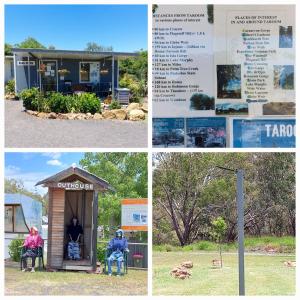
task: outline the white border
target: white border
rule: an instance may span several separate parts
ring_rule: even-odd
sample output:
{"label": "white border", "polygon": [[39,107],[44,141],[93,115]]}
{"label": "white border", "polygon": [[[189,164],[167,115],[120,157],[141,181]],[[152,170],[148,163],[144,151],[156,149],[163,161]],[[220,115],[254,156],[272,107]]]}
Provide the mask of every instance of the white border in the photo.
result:
{"label": "white border", "polygon": [[[9,152],[107,152],[148,152],[148,194],[149,204],[148,208],[149,218],[149,238],[148,261],[149,265],[148,276],[148,296],[140,296],[136,299],[148,299],[152,298],[163,299],[167,297],[151,297],[152,283],[152,205],[151,201],[152,197],[152,153],[161,151],[168,152],[252,152],[297,152],[297,162],[296,169],[297,175],[300,171],[298,158],[299,154],[300,138],[296,139],[296,149],[287,149],[265,148],[255,149],[231,148],[214,149],[192,148],[180,148],[176,149],[164,148],[152,148],[152,125],[151,121],[152,109],[152,104],[149,99],[148,148],[131,148],[125,149],[107,148],[103,149],[99,148],[33,148],[4,148],[4,101],[1,101],[0,110],[0,122],[1,126],[0,145],[1,151],[0,162],[1,166],[0,177],[0,187],[1,197],[4,193],[4,151]],[[148,68],[149,72],[148,79],[148,98],[151,99],[152,95],[152,77],[151,73],[152,65],[152,33],[152,14],[151,5],[156,4],[254,4],[297,4],[296,0],[250,0],[246,1],[240,0],[233,0],[229,1],[215,0],[208,1],[198,0],[135,0],[57,0],[2,0],[0,6],[0,16],[2,32],[1,39],[2,50],[0,54],[4,63],[4,4],[148,4]],[[299,239],[300,223],[297,217],[296,227],[297,235],[297,249],[296,254],[299,258],[300,250],[300,244]],[[0,269],[1,290],[2,296],[4,293],[4,267]],[[300,29],[300,5],[297,5],[296,10],[298,18],[296,18],[296,27]],[[107,296],[99,298],[106,299],[128,299],[132,300],[132,296],[120,297]],[[82,299],[82,296],[58,296],[54,299],[62,299],[66,298],[73,299]],[[299,297],[300,278],[299,273],[297,270],[296,292]],[[3,208],[0,211],[0,225],[2,229],[4,228],[4,221]],[[296,33],[296,48],[300,49],[299,29]],[[295,79],[296,93],[296,99],[299,85],[298,75]],[[0,73],[0,80],[4,81],[4,67],[2,67]],[[300,205],[296,205],[296,215],[300,216]],[[296,176],[296,180],[297,186],[300,186],[300,176]],[[0,90],[1,99],[4,99],[4,88]],[[191,296],[186,299],[200,299],[200,296]],[[181,299],[186,297],[179,297],[173,296],[168,299]],[[2,243],[2,249],[0,259],[4,259],[3,247]],[[296,70],[299,70],[299,63],[296,58]],[[211,299],[211,297],[201,296],[201,299]],[[296,117],[299,121],[299,110],[297,110]],[[299,194],[297,188],[296,195],[296,199],[299,199]],[[1,232],[1,241],[3,244],[3,230]],[[297,133],[300,125],[296,122]],[[31,296],[21,297],[32,300]],[[273,299],[273,297],[262,297],[265,299]],[[225,297],[227,299],[232,299],[236,297]],[[17,297],[10,297],[10,299],[17,299]],[[255,297],[246,297],[250,299],[255,299]],[[225,299],[222,297],[215,297],[219,299]]]}

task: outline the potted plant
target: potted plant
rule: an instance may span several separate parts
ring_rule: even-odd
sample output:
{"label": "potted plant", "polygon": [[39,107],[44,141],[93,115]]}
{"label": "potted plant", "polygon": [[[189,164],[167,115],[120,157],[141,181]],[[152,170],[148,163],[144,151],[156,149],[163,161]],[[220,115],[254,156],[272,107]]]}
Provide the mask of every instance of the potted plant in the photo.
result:
{"label": "potted plant", "polygon": [[46,65],[42,63],[41,63],[38,70],[39,73],[45,73],[46,71]]}
{"label": "potted plant", "polygon": [[64,76],[70,73],[70,71],[66,69],[59,69],[58,72],[61,76]]}

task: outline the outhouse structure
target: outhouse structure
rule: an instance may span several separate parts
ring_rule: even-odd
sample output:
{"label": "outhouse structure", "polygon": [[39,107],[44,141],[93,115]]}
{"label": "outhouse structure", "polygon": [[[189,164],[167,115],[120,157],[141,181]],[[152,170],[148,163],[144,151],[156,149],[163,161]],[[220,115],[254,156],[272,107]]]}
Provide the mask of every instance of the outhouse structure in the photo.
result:
{"label": "outhouse structure", "polygon": [[[98,201],[98,194],[113,190],[112,186],[106,181],[80,168],[73,166],[39,182],[35,185],[42,185],[48,188],[49,199],[48,216],[48,240],[47,263],[47,269],[60,269],[69,270],[92,271],[96,269],[97,233]],[[71,220],[75,215],[83,229],[83,233],[79,241],[80,247],[80,255],[81,259],[76,261],[67,259],[67,247],[69,240],[67,233],[67,229],[70,224]]]}

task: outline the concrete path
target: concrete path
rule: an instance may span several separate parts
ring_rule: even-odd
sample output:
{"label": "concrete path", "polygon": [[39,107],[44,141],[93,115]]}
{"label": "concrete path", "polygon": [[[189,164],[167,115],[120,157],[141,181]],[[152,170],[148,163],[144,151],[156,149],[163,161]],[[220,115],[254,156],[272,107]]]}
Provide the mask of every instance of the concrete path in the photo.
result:
{"label": "concrete path", "polygon": [[71,147],[88,148],[138,148],[147,147],[147,121],[137,122],[129,121],[107,120],[60,120],[42,119],[29,115],[25,113],[22,105],[22,101],[13,101],[5,100],[5,147],[10,148],[67,148]]}

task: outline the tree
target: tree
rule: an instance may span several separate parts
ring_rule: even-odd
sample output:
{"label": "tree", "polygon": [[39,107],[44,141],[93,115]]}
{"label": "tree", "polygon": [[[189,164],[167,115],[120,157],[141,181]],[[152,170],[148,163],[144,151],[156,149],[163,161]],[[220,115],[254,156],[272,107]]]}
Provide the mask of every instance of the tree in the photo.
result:
{"label": "tree", "polygon": [[[227,226],[224,240],[229,243],[237,240],[236,175],[215,168],[217,165],[237,169],[241,168],[245,170],[244,188],[245,192],[245,234],[250,236],[271,235],[290,235],[295,236],[295,153],[159,153],[154,156],[153,187],[153,220],[154,232],[159,232],[159,237],[152,240],[158,243],[167,243],[184,245],[200,240],[211,240],[211,234],[212,222],[219,216],[223,217]],[[167,230],[171,231],[168,235],[164,234]]]}
{"label": "tree", "polygon": [[10,179],[5,179],[5,193],[16,194],[20,194],[25,195],[42,203],[43,210],[43,214],[47,214],[48,210],[48,195],[41,196],[40,194],[36,192],[32,192],[26,189],[22,180]]}
{"label": "tree", "polygon": [[7,43],[5,43],[5,55],[12,55],[12,50],[13,46]]}
{"label": "tree", "polygon": [[220,256],[221,268],[223,267],[222,254],[222,244],[221,244],[224,238],[227,228],[227,226],[225,220],[221,217],[219,217],[212,221],[212,235],[219,245],[219,252]]}
{"label": "tree", "polygon": [[94,42],[88,42],[85,49],[84,49],[85,51],[98,52],[111,52],[113,51],[113,47],[111,46],[106,46],[100,45]]}
{"label": "tree", "polygon": [[114,226],[118,227],[121,222],[121,205],[120,200],[124,198],[146,198],[148,189],[147,182],[147,153],[86,153],[80,163],[83,168],[109,182],[115,189],[115,193],[109,192],[104,195],[99,195],[99,224],[103,225],[106,229],[112,230]]}
{"label": "tree", "polygon": [[[135,93],[137,98],[147,95],[148,69],[148,52],[143,50],[138,53],[138,57],[130,57],[120,61],[119,64],[120,80],[120,84],[122,84],[122,87],[126,87]],[[134,87],[138,85],[138,89]],[[130,78],[130,81],[127,79]]]}
{"label": "tree", "polygon": [[46,49],[46,47],[35,39],[36,38],[30,37],[29,37],[24,40],[24,41],[20,43],[15,45],[16,48],[33,48],[42,49]]}
{"label": "tree", "polygon": [[295,236],[296,231],[295,210],[295,203],[295,153],[258,153],[255,165],[257,170],[257,184],[259,188],[259,197],[261,204],[260,206],[266,206],[266,202],[268,205],[264,214],[259,216],[259,218],[265,221],[264,227],[268,227],[269,234],[274,234],[280,236],[287,232],[290,234]]}

